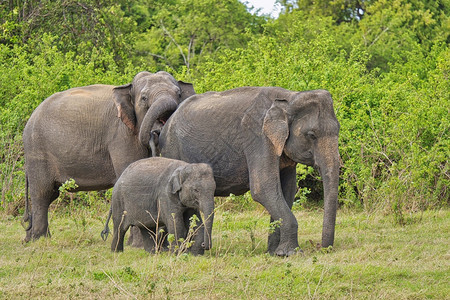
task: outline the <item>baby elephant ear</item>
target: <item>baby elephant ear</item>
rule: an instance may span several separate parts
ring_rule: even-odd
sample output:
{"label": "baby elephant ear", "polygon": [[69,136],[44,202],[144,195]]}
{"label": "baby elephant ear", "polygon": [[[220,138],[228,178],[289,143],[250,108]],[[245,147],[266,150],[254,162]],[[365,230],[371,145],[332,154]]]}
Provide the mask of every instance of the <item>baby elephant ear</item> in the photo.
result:
{"label": "baby elephant ear", "polygon": [[169,181],[168,188],[170,193],[175,194],[180,191],[182,186],[181,177],[181,173],[184,168],[183,166],[180,166],[173,172],[169,179]]}
{"label": "baby elephant ear", "polygon": [[263,133],[270,141],[274,147],[277,156],[281,156],[287,139],[289,134],[289,129],[288,120],[286,112],[286,108],[288,104],[286,100],[276,99],[265,115],[263,123]]}
{"label": "baby elephant ear", "polygon": [[130,129],[136,134],[136,118],[134,109],[132,101],[131,92],[132,85],[130,84],[120,86],[113,88],[113,96],[118,112],[118,116],[126,126]]}

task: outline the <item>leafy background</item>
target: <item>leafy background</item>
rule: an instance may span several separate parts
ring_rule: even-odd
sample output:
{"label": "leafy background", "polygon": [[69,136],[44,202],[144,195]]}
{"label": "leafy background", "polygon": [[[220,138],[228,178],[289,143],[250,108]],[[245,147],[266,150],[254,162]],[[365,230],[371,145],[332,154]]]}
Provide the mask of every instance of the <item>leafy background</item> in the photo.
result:
{"label": "leafy background", "polygon": [[[178,79],[193,82],[197,92],[219,91],[245,85],[279,86],[293,90],[328,89],[333,97],[337,116],[341,124],[340,149],[343,164],[340,176],[340,205],[345,207],[392,214],[400,224],[407,222],[405,213],[449,206],[450,176],[448,160],[450,155],[449,129],[450,91],[449,79],[450,63],[449,41],[450,25],[448,0],[386,0],[346,1],[279,0],[283,11],[277,19],[253,14],[238,0],[215,1],[211,0],[129,1],[95,0],[37,0],[23,1],[0,1],[0,162],[1,210],[7,215],[17,215],[23,212],[24,190],[23,152],[21,138],[23,127],[36,106],[53,93],[73,87],[99,83],[119,85],[130,82],[137,72],[167,70]],[[299,166],[298,208],[321,204],[321,180],[313,169]],[[79,193],[76,197],[86,199],[90,197]]]}

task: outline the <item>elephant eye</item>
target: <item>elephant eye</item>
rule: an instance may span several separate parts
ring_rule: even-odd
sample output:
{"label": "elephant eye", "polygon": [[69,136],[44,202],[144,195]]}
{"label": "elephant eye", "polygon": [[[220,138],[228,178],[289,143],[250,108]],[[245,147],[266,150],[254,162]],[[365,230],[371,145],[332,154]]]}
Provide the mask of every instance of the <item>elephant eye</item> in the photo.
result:
{"label": "elephant eye", "polygon": [[316,140],[317,138],[314,132],[312,131],[308,131],[307,134],[308,137],[313,140]]}
{"label": "elephant eye", "polygon": [[148,100],[147,96],[142,96],[141,99],[143,102],[147,102]]}

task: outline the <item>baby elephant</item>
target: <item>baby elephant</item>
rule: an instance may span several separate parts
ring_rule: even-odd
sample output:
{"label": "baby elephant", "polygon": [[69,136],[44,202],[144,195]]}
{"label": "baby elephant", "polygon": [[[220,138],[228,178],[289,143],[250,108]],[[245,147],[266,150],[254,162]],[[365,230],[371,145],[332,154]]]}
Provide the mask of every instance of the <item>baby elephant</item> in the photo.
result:
{"label": "baby elephant", "polygon": [[169,234],[174,234],[176,242],[179,238],[186,238],[188,230],[183,216],[188,209],[194,209],[203,214],[204,232],[204,241],[201,246],[207,251],[211,246],[211,236],[214,214],[214,194],[216,185],[211,167],[206,164],[190,164],[182,161],[159,157],[153,157],[137,161],[128,166],[119,178],[114,187],[112,197],[113,237],[111,251],[123,251],[124,236],[129,227],[133,225],[139,228],[144,239],[144,249],[150,252],[154,249],[155,245],[151,238],[144,238],[149,236],[148,228],[153,231],[164,226]]}

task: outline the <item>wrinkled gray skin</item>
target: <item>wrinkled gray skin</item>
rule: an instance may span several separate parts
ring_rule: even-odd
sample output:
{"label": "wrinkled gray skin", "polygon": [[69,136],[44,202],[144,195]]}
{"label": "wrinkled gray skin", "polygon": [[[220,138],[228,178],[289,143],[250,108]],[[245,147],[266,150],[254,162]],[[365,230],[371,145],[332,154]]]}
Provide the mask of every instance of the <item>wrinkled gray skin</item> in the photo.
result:
{"label": "wrinkled gray skin", "polygon": [[192,85],[175,80],[168,72],[151,73],[142,71],[135,76],[132,83],[123,86],[97,85],[73,88],[53,95],[42,102],[34,111],[24,129],[23,138],[25,154],[25,166],[27,182],[27,190],[31,199],[31,213],[27,194],[24,222],[29,222],[25,239],[27,241],[50,235],[48,228],[48,207],[59,195],[58,187],[68,179],[73,178],[79,187],[75,191],[83,191],[106,189],[112,187],[124,169],[132,162],[149,156],[149,143],[151,129],[160,129],[170,115],[184,99],[195,93]]}
{"label": "wrinkled gray skin", "polygon": [[[190,164],[181,161],[159,157],[153,157],[134,162],[122,173],[114,187],[112,198],[112,214],[114,227],[111,251],[123,251],[124,235],[130,226],[134,226],[140,229],[142,236],[148,236],[144,239],[144,249],[150,252],[155,249],[155,241],[149,237],[148,229],[156,233],[156,229],[165,226],[167,234],[174,234],[176,240],[187,237],[188,229],[185,222],[185,215],[190,207],[199,211],[205,216],[204,223],[205,227],[202,248],[208,250],[211,246],[211,236],[214,214],[214,198],[215,184],[212,168],[206,164]],[[109,218],[105,227],[105,232],[108,223]]]}
{"label": "wrinkled gray skin", "polygon": [[253,198],[267,209],[271,216],[271,221],[282,219],[280,228],[268,237],[268,252],[281,256],[288,256],[295,253],[298,243],[297,233],[298,227],[297,221],[291,210],[296,191],[296,164],[300,163],[317,167],[323,180],[324,194],[324,217],[322,239],[322,247],[333,245],[337,205],[339,170],[338,135],[340,126],[334,112],[331,95],[325,90],[295,92],[276,87],[243,87],[223,92],[210,92],[193,96],[182,103],[163,128],[159,137],[159,144],[162,156],[178,159],[192,163],[206,163],[212,166],[216,183],[216,196],[227,196],[231,193],[240,194],[250,190]]}

